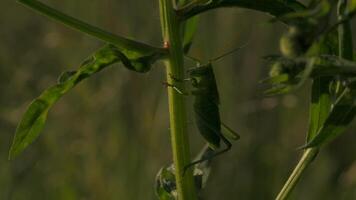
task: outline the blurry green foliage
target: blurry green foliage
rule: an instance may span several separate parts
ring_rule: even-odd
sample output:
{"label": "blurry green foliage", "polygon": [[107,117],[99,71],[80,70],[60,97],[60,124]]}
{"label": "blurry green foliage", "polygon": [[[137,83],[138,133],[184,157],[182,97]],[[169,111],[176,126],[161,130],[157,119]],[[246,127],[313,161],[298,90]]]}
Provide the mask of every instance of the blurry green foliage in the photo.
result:
{"label": "blurry green foliage", "polygon": [[[154,177],[160,167],[171,162],[168,129],[166,95],[162,86],[163,76],[162,70],[158,67],[148,74],[142,75],[130,73],[122,68],[110,68],[92,79],[82,83],[55,106],[42,137],[23,155],[13,162],[7,161],[7,153],[17,123],[25,110],[29,100],[34,98],[49,85],[55,84],[58,75],[63,71],[71,70],[80,63],[82,59],[103,44],[93,39],[54,23],[11,1],[4,1],[0,3],[4,8],[0,15],[0,36],[1,40],[0,51],[0,156],[0,199],[28,200],[37,199],[74,199],[127,199],[131,200],[154,199]],[[302,144],[307,127],[306,119],[309,87],[289,95],[262,99],[260,95],[263,90],[257,81],[266,76],[268,69],[261,56],[278,51],[279,36],[284,27],[279,24],[268,25],[269,17],[255,12],[241,9],[230,9],[222,11],[218,10],[205,14],[198,28],[199,35],[191,49],[191,54],[206,60],[239,45],[249,38],[253,38],[249,46],[232,58],[226,58],[216,66],[216,70],[222,104],[221,112],[223,120],[241,133],[242,141],[230,153],[218,158],[203,194],[204,199],[228,199],[237,195],[241,199],[272,199],[280,188],[299,156],[295,148]],[[122,35],[138,38],[153,44],[161,45],[157,1],[92,0],[62,1],[47,0],[50,5]],[[291,199],[356,199],[356,164],[352,155],[356,148],[352,143],[356,138],[356,134],[345,134],[326,148],[307,173]],[[197,152],[203,144],[194,126],[190,125],[190,132],[193,143],[193,152]]]}

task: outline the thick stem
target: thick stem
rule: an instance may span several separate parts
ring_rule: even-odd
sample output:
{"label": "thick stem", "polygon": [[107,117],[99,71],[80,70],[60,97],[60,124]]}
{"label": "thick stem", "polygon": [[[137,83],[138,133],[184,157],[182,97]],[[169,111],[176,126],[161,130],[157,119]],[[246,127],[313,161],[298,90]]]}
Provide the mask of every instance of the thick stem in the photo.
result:
{"label": "thick stem", "polygon": [[[172,87],[168,87],[168,92],[169,104],[170,120],[171,140],[172,144],[173,158],[175,169],[176,183],[179,200],[196,200],[197,198],[192,170],[188,170],[183,177],[184,167],[191,162],[190,161],[189,139],[188,138],[186,120],[186,108],[184,96],[179,95]],[[169,48],[169,56],[165,63],[167,71],[167,82],[174,85],[184,91],[184,84],[176,81],[176,79],[184,79],[183,51],[180,30],[180,23],[173,8],[172,0],[159,0],[160,6],[160,12],[162,31],[164,42],[166,47]]]}
{"label": "thick stem", "polygon": [[313,160],[317,154],[318,153],[318,149],[316,148],[310,148],[306,150],[305,150],[302,157],[290,176],[280,192],[276,198],[276,200],[283,200],[287,199],[293,189],[296,185],[302,174],[307,167]]}

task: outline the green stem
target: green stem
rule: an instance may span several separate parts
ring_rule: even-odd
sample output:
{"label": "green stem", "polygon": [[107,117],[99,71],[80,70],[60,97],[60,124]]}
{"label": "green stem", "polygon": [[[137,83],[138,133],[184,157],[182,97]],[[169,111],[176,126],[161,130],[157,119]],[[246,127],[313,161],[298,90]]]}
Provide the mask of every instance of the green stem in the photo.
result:
{"label": "green stem", "polygon": [[308,148],[310,149],[306,149],[303,154],[302,157],[290,176],[280,192],[276,198],[276,200],[283,200],[287,199],[293,189],[296,185],[302,174],[307,167],[313,160],[317,154],[318,153],[318,149],[316,148]]}
{"label": "green stem", "polygon": [[[128,39],[124,37],[116,35],[106,31],[70,16],[63,13],[40,2],[35,0],[19,0],[17,1],[40,13],[66,25],[73,29],[78,30],[101,40],[112,44],[116,46],[124,52],[129,50],[132,55],[133,51],[139,54],[152,53],[153,51],[158,52],[162,51],[163,54],[165,49],[150,46],[144,43]],[[136,57],[132,56],[132,60]]]}
{"label": "green stem", "polygon": [[[186,117],[186,108],[184,96],[179,94],[171,87],[167,87],[168,89],[170,120],[170,124],[172,148],[175,171],[176,183],[179,200],[196,200],[197,198],[192,171],[190,168],[183,176],[184,168],[185,166],[190,163],[190,156],[189,141],[187,132]],[[172,84],[181,89],[184,90],[184,84],[174,80],[172,77],[180,80],[184,79],[184,69],[182,41],[180,31],[180,23],[175,13],[173,6],[172,0],[159,0],[160,6],[160,12],[162,33],[165,45],[169,49],[170,53],[165,63],[167,71],[167,83]]]}
{"label": "green stem", "polygon": [[[338,20],[343,23],[338,27],[339,45],[339,57],[342,58],[352,60],[353,56],[352,37],[352,33],[351,29],[350,22],[347,18],[349,18],[349,14],[346,11],[347,4],[347,0],[339,0],[338,5]],[[305,150],[303,155],[298,164],[291,175],[278,195],[276,200],[286,200],[297,183],[303,173],[309,164],[311,163],[318,152],[318,148],[310,148]]]}
{"label": "green stem", "polygon": [[353,49],[352,32],[351,28],[350,21],[348,18],[346,11],[347,5],[347,0],[339,0],[338,5],[338,20],[343,22],[338,28],[339,48],[339,57],[351,60],[353,60]]}
{"label": "green stem", "polygon": [[[345,11],[347,6],[347,0],[339,0],[338,5],[338,20],[344,22],[338,27],[339,49],[339,56],[340,58],[352,60],[353,56],[352,35],[351,27],[350,25],[350,21],[347,19],[348,15]],[[303,173],[307,167],[314,159],[318,152],[318,148],[310,148],[305,150],[301,159],[289,178],[275,200],[286,200],[297,183]]]}

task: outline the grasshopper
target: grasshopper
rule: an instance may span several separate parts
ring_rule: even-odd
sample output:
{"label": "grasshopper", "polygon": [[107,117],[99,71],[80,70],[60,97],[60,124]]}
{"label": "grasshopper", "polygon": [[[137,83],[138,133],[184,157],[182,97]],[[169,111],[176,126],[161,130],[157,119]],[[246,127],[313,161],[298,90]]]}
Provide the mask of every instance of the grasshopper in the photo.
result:
{"label": "grasshopper", "polygon": [[[187,57],[197,62],[197,67],[188,70],[189,78],[183,80],[179,80],[171,76],[172,79],[176,81],[189,81],[193,89],[189,93],[183,92],[180,89],[173,85],[168,83],[163,83],[167,86],[173,87],[179,94],[186,95],[190,95],[194,96],[194,101],[193,105],[195,116],[195,122],[200,133],[207,142],[210,149],[215,152],[211,155],[192,162],[185,167],[184,172],[189,168],[199,163],[209,160],[230,150],[232,146],[231,142],[225,137],[227,136],[233,140],[237,140],[241,137],[230,128],[222,122],[221,123],[219,108],[220,100],[216,81],[213,69],[212,62],[220,59],[243,47],[238,48],[233,50],[209,61],[207,64],[201,65],[197,59],[191,57]],[[222,126],[227,130],[229,134],[225,136],[222,132]],[[220,145],[221,141],[225,144],[225,148],[220,150]]]}

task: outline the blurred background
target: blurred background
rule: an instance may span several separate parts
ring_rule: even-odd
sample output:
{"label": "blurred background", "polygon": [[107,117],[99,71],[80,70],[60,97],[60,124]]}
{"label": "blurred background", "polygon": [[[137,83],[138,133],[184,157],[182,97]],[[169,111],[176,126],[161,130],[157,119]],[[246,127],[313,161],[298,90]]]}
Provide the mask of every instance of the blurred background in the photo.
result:
{"label": "blurred background", "polygon": [[[99,41],[54,22],[12,1],[1,1],[0,32],[0,200],[138,200],[155,199],[154,186],[156,173],[164,165],[171,163],[171,153],[168,122],[167,92],[161,82],[165,80],[163,64],[158,62],[148,74],[138,74],[128,71],[121,64],[114,65],[80,84],[54,106],[49,115],[48,121],[40,138],[17,159],[10,162],[7,157],[16,126],[30,101],[39,95],[48,86],[54,84],[61,72],[76,69],[85,58],[103,44]],[[279,36],[285,29],[284,25],[268,23],[269,15],[237,8],[212,11],[202,15],[198,31],[190,55],[205,61],[250,41],[246,47],[214,64],[221,98],[221,117],[224,122],[240,133],[241,140],[234,143],[231,151],[215,159],[211,176],[207,186],[202,195],[206,200],[229,199],[242,199],[246,200],[273,199],[286,180],[302,152],[295,149],[303,144],[308,124],[308,106],[310,83],[296,93],[267,99],[262,96],[263,86],[257,82],[268,76],[268,67],[262,56],[278,53]],[[146,0],[75,0],[48,1],[44,2],[74,16],[113,32],[158,46],[162,44],[158,7],[158,1]],[[353,125],[349,130],[321,152],[298,185],[291,199],[356,199],[356,144],[356,136]],[[191,98],[188,97],[189,131],[193,156],[197,153],[204,144],[193,123]],[[188,67],[195,65],[187,60]]]}

